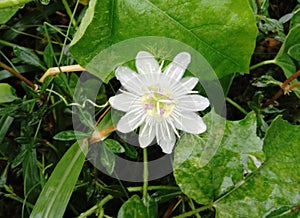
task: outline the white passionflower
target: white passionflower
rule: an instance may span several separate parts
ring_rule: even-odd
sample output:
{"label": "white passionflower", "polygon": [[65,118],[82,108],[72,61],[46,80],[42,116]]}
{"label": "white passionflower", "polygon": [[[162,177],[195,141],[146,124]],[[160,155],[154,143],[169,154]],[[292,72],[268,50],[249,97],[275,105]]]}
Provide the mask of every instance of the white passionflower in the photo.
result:
{"label": "white passionflower", "polygon": [[156,138],[157,143],[165,153],[171,153],[176,141],[175,135],[179,136],[177,129],[194,134],[199,134],[206,131],[206,126],[202,119],[196,112],[206,109],[209,105],[208,99],[195,93],[192,89],[197,85],[198,79],[194,77],[186,77],[182,79],[184,73],[191,60],[190,54],[186,52],[182,52],[178,54],[162,73],[163,62],[160,67],[153,55],[145,51],[140,51],[136,57],[136,66],[138,73],[125,66],[118,67],[116,71],[116,77],[121,83],[124,89],[119,91],[122,93],[108,99],[113,108],[127,113],[117,123],[117,130],[123,133],[128,133],[139,127],[139,143],[142,148],[146,147]]}

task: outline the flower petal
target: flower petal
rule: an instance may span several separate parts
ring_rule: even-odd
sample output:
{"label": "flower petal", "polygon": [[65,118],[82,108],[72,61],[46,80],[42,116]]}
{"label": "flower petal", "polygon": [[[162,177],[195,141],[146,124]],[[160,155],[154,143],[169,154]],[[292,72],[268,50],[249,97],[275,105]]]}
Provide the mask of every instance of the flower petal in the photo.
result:
{"label": "flower petal", "polygon": [[163,152],[168,154],[172,153],[176,140],[175,134],[174,133],[170,126],[165,122],[156,125],[156,134],[157,144],[161,147]]}
{"label": "flower petal", "polygon": [[208,99],[200,95],[185,95],[179,98],[178,97],[179,103],[177,106],[180,110],[193,111],[202,111],[207,108],[210,104]]}
{"label": "flower petal", "polygon": [[136,67],[139,73],[142,74],[156,74],[161,73],[160,70],[159,64],[158,63],[152,54],[149,53],[145,51],[141,51],[137,54],[136,59]]}
{"label": "flower petal", "polygon": [[179,97],[183,95],[185,95],[192,91],[192,90],[196,85],[198,82],[198,78],[194,77],[186,77],[182,79],[179,82],[175,83],[173,81],[172,86],[172,92],[173,92],[175,96]]}
{"label": "flower petal", "polygon": [[195,113],[191,112],[189,113],[185,113],[178,119],[174,120],[174,121],[176,128],[192,134],[199,134],[205,132],[207,128],[201,117]]}
{"label": "flower petal", "polygon": [[143,125],[142,125],[140,129],[139,138],[139,143],[142,148],[144,148],[146,147],[154,140],[155,136],[155,131],[153,127],[153,126],[148,123],[147,123]]}
{"label": "flower petal", "polygon": [[116,78],[121,82],[122,86],[124,86],[126,90],[130,91],[130,92],[138,94],[141,93],[141,89],[142,85],[140,82],[138,78],[138,74],[132,70],[128,67],[127,67],[122,66],[118,67],[115,73],[116,74]]}
{"label": "flower petal", "polygon": [[191,60],[191,56],[189,53],[185,52],[180,52],[182,53],[177,54],[173,60],[167,67],[164,72],[164,74],[166,74],[170,78],[176,81],[180,81],[185,71]]}
{"label": "flower petal", "polygon": [[117,130],[123,133],[128,133],[132,131],[141,125],[144,121],[144,115],[143,111],[139,112],[129,112],[124,115],[119,121],[117,125]]}
{"label": "flower petal", "polygon": [[194,77],[186,77],[180,80],[180,82],[181,86],[185,88],[186,91],[187,89],[187,92],[191,91],[197,84],[199,80],[198,78]]}
{"label": "flower petal", "polygon": [[122,111],[127,112],[131,109],[141,104],[141,97],[137,96],[136,96],[133,94],[128,93],[124,92],[126,93],[119,94],[109,98],[109,102],[113,108]]}

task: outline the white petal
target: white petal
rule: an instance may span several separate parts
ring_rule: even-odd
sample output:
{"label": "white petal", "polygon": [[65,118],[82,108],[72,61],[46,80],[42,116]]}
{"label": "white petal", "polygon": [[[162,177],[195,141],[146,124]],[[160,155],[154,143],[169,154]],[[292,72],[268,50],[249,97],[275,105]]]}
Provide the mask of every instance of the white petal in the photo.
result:
{"label": "white petal", "polygon": [[208,99],[202,96],[198,95],[184,95],[178,99],[179,101],[179,103],[177,107],[181,110],[194,111],[202,111],[207,108],[210,104]]}
{"label": "white petal", "polygon": [[139,73],[142,74],[156,74],[161,73],[160,70],[159,64],[158,63],[152,54],[149,53],[145,51],[141,51],[137,54],[136,59],[136,67]]}
{"label": "white petal", "polygon": [[173,92],[175,96],[179,97],[180,96],[185,95],[192,91],[192,90],[196,85],[198,82],[198,78],[194,77],[186,77],[182,79],[177,83],[175,83],[173,82],[172,88],[172,92]]}
{"label": "white petal", "polygon": [[141,89],[142,85],[139,80],[138,78],[138,74],[132,70],[128,67],[127,67],[122,66],[118,67],[115,73],[117,78],[125,88],[125,89],[129,91],[137,94],[141,93]]}
{"label": "white petal", "polygon": [[196,86],[199,80],[198,78],[194,77],[186,77],[180,80],[180,84],[186,89],[184,90],[190,91]]}
{"label": "white petal", "polygon": [[141,126],[139,136],[139,143],[142,148],[146,147],[154,140],[155,136],[155,131],[152,125],[146,124],[145,124]]}
{"label": "white petal", "polygon": [[132,131],[141,125],[144,121],[144,115],[143,111],[139,112],[129,112],[124,115],[119,121],[117,125],[117,130],[123,133],[128,133]]}
{"label": "white petal", "polygon": [[168,154],[172,153],[176,140],[175,134],[174,133],[170,126],[165,122],[166,123],[158,124],[157,123],[156,130],[156,137],[158,145],[162,148],[163,152]]}
{"label": "white petal", "polygon": [[141,97],[137,96],[136,96],[133,94],[125,93],[123,93],[109,98],[109,102],[113,108],[121,111],[128,112],[130,109],[140,105],[141,103]]}
{"label": "white petal", "polygon": [[184,131],[190,133],[194,134],[198,134],[202,133],[206,131],[206,126],[201,117],[195,113],[191,112],[189,113],[185,113],[178,119],[180,120],[174,120],[174,121],[176,128]]}
{"label": "white petal", "polygon": [[175,58],[173,60],[167,67],[164,72],[164,74],[166,74],[170,78],[176,81],[179,81],[182,77],[185,71],[191,60],[191,57],[189,53],[185,52],[180,52],[182,53],[177,54]]}

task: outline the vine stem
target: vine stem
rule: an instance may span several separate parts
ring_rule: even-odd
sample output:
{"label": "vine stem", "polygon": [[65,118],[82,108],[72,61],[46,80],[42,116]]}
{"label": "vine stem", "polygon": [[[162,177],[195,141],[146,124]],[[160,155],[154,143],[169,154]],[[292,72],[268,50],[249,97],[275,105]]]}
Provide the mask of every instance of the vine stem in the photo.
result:
{"label": "vine stem", "polygon": [[147,148],[143,148],[143,155],[144,169],[143,180],[144,178],[143,187],[143,198],[144,200],[147,199],[148,185],[148,161]]}
{"label": "vine stem", "polygon": [[[149,186],[148,185],[147,190],[170,190],[179,191],[180,189],[178,187],[174,186]],[[143,191],[143,187],[139,186],[135,187],[127,187],[128,191],[131,192],[138,192]]]}
{"label": "vine stem", "polygon": [[238,104],[231,99],[227,97],[225,98],[227,102],[228,102],[235,107],[241,112],[246,115],[248,114],[248,112]]}
{"label": "vine stem", "polygon": [[28,85],[34,90],[38,89],[37,88],[37,87],[34,83],[30,81],[15,70],[4,63],[0,61],[0,67],[4,68],[6,70],[18,78],[23,81]]}
{"label": "vine stem", "polygon": [[300,70],[299,70],[284,81],[280,86],[281,89],[274,95],[271,99],[261,106],[261,108],[265,108],[272,104],[275,101],[284,94],[288,93],[290,91],[294,88],[298,86],[300,86],[300,82],[297,82],[293,84],[291,84],[289,83],[295,79],[300,76]]}
{"label": "vine stem", "polygon": [[[2,40],[0,38],[0,44],[6,46],[14,48],[16,46],[20,47],[21,48],[36,52],[37,54],[42,55],[44,54],[44,52],[39,50],[36,50],[22,46],[20,46],[16,44]],[[13,31],[15,31],[14,29]]]}
{"label": "vine stem", "polygon": [[68,103],[67,101],[62,95],[55,91],[50,89],[47,89],[45,90],[56,95],[63,101],[66,106],[76,106],[80,108],[85,108],[87,102],[88,102],[95,107],[100,108],[104,108],[110,103],[106,102],[106,103],[102,105],[98,105],[89,99],[85,99],[82,104],[76,103]]}
{"label": "vine stem", "polygon": [[179,215],[177,216],[172,217],[174,218],[182,218],[189,217],[193,215],[206,210],[211,208],[213,206],[209,204],[204,206],[190,211]]}
{"label": "vine stem", "polygon": [[62,0],[62,2],[70,19],[72,23],[73,26],[77,28],[77,23],[75,19],[74,18],[73,14],[67,1],[66,0]]}
{"label": "vine stem", "polygon": [[80,214],[77,218],[85,218],[91,215],[97,211],[98,209],[103,207],[106,203],[114,198],[112,195],[107,195],[106,197],[102,199],[99,203],[95,205],[86,211]]}
{"label": "vine stem", "polygon": [[46,77],[50,75],[54,75],[52,76],[59,74],[61,72],[73,72],[84,71],[85,69],[79,65],[68,65],[70,66],[53,67],[48,69],[40,79],[39,81],[42,83],[43,83]]}
{"label": "vine stem", "polygon": [[258,63],[250,67],[250,70],[252,70],[259,67],[270,64],[276,64],[276,63],[275,59],[271,60],[266,60]]}

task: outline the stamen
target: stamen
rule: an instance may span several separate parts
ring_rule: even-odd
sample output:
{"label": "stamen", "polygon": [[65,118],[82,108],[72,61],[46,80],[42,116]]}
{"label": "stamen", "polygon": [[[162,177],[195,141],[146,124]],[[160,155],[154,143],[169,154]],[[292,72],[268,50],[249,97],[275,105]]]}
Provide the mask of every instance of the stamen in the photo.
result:
{"label": "stamen", "polygon": [[157,114],[160,115],[160,112],[159,101],[157,101]]}

